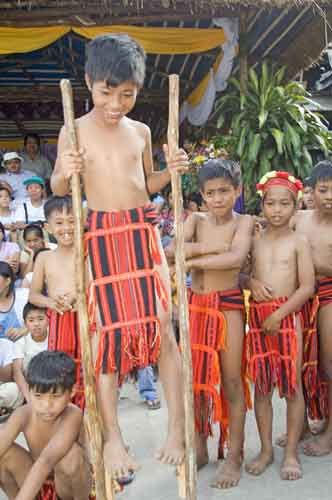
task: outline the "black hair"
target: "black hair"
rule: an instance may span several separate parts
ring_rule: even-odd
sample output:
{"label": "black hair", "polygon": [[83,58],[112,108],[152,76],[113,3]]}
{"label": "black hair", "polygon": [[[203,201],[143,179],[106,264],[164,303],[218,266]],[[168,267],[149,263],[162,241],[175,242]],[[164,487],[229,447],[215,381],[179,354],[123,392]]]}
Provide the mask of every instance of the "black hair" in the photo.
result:
{"label": "black hair", "polygon": [[15,285],[15,277],[14,273],[12,269],[7,262],[3,261],[0,261],[0,276],[4,277],[5,278],[10,278],[10,283],[8,291],[6,296],[9,297],[13,293]]}
{"label": "black hair", "polygon": [[303,184],[303,188],[311,187],[312,189],[312,178],[310,177],[306,177],[305,179],[304,177]]}
{"label": "black hair", "polygon": [[240,167],[238,163],[234,161],[226,159],[211,159],[206,162],[203,165],[199,170],[198,175],[198,181],[201,191],[204,191],[204,187],[206,182],[213,179],[222,178],[227,179],[232,185],[236,190],[241,184],[241,171]]}
{"label": "black hair", "polygon": [[29,302],[27,302],[24,307],[23,310],[23,318],[25,322],[29,313],[36,310],[44,312],[45,314],[47,313],[47,309],[43,307],[39,306],[37,306]]}
{"label": "black hair", "polygon": [[311,185],[314,189],[317,183],[317,182],[324,181],[331,181],[332,179],[332,162],[329,160],[323,160],[316,164],[311,174]]}
{"label": "black hair", "polygon": [[34,390],[39,393],[55,392],[59,390],[66,391],[71,391],[75,383],[76,375],[76,366],[74,361],[67,353],[60,351],[42,351],[32,358],[28,365],[25,377],[29,388]]}
{"label": "black hair", "polygon": [[146,57],[144,49],[134,40],[124,33],[117,34],[106,34],[97,37],[87,45],[87,57],[85,67],[85,72],[89,79],[91,85],[97,81],[106,82],[107,86],[116,87],[125,82],[130,81],[134,83],[139,87],[143,86],[145,74],[145,61]]}
{"label": "black hair", "polygon": [[199,206],[201,205],[202,201],[202,197],[200,193],[194,192],[192,193],[190,193],[187,199],[187,203],[194,202]]}
{"label": "black hair", "polygon": [[32,233],[36,234],[39,237],[43,239],[44,239],[44,234],[42,228],[38,225],[33,223],[26,226],[23,231],[23,236],[24,242],[28,236]]}
{"label": "black hair", "polygon": [[46,220],[48,220],[51,214],[56,211],[57,212],[62,212],[65,208],[67,212],[72,212],[72,200],[71,196],[66,196],[62,197],[58,196],[53,196],[49,198],[46,202],[44,206],[44,212]]}
{"label": "black hair", "polygon": [[3,241],[6,241],[6,234],[4,225],[0,222],[0,231],[2,232],[3,236]]}
{"label": "black hair", "polygon": [[30,132],[32,133],[27,133],[24,137],[24,146],[26,146],[28,139],[31,138],[35,140],[38,146],[39,149],[41,144],[40,138],[38,134],[34,133]]}

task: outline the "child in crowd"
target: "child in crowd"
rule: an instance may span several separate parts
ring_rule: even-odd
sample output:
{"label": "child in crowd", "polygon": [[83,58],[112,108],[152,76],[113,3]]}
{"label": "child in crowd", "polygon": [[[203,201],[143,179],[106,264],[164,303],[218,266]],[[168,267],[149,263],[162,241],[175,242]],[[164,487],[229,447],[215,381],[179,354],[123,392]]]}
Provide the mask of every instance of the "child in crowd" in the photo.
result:
{"label": "child in crowd", "polygon": [[[223,456],[225,442],[229,431],[229,445],[226,461],[218,468],[216,486],[220,488],[229,488],[237,485],[241,476],[242,455],[246,406],[242,372],[242,365],[244,341],[244,304],[242,292],[239,288],[239,274],[249,252],[253,228],[252,217],[238,215],[232,210],[241,190],[241,174],[239,166],[232,161],[219,159],[207,161],[199,170],[199,183],[202,196],[206,204],[208,211],[204,213],[196,212],[191,214],[185,222],[185,245],[186,265],[192,274],[192,285],[188,295],[190,322],[190,334],[192,347],[195,402],[195,417],[197,437],[197,456],[198,468],[208,463],[207,439],[212,433],[212,422],[221,424],[221,438],[219,456]],[[216,387],[221,381],[221,393],[217,392]],[[225,418],[229,411],[229,419]]]}
{"label": "child in crowd", "polygon": [[[84,405],[83,377],[81,367],[81,357],[79,337],[79,327],[76,306],[75,268],[74,253],[74,219],[71,198],[67,197],[51,197],[45,204],[44,208],[49,230],[56,240],[58,245],[55,250],[40,253],[36,261],[30,290],[29,301],[36,306],[49,309],[49,331],[48,346],[49,350],[61,350],[67,353],[75,360],[77,367],[77,390],[73,402],[83,409]],[[58,271],[61,266],[62,277],[60,280]],[[43,292],[47,289],[47,295]]]}
{"label": "child in crowd", "polygon": [[147,126],[126,116],[134,107],[137,95],[143,83],[145,70],[145,55],[143,49],[132,39],[124,34],[98,36],[87,48],[86,79],[95,106],[90,112],[76,120],[80,146],[85,149],[77,153],[70,149],[64,128],[60,133],[56,166],[51,179],[52,191],[62,196],[69,192],[70,179],[73,173],[82,173],[85,191],[90,212],[86,237],[92,278],[89,296],[91,320],[100,319],[96,363],[99,383],[98,392],[104,427],[104,454],[106,466],[116,479],[137,468],[135,461],[130,457],[119,428],[117,413],[118,385],[130,371],[156,362],[160,351],[159,370],[170,412],[167,442],[157,457],[164,463],[178,465],[184,458],[183,406],[180,357],[171,326],[169,279],[167,266],[156,228],[156,214],[149,201],[149,195],[161,191],[170,181],[170,169],[185,171],[188,167],[188,157],[184,151],[179,150],[170,158],[167,147],[164,148],[168,168],[159,172],[153,172],[151,133]]}
{"label": "child in crowd", "polygon": [[17,243],[7,241],[7,238],[5,228],[1,222],[0,224],[0,261],[6,261],[10,265],[13,270],[14,274],[16,275],[19,269],[20,248]]}
{"label": "child in crowd", "polygon": [[17,305],[15,290],[15,277],[12,269],[8,263],[0,260],[0,338],[9,338],[15,340],[26,333],[25,327],[23,327],[21,313],[21,301]]}
{"label": "child in crowd", "polygon": [[23,183],[26,187],[28,199],[20,204],[15,211],[15,216],[16,222],[22,230],[27,224],[36,223],[40,223],[41,226],[45,221],[44,208],[44,202],[45,184],[43,179],[37,176],[32,176],[24,181]]}
{"label": "child in crowd", "polygon": [[301,202],[300,208],[303,210],[312,210],[315,208],[314,191],[312,186],[312,182],[310,177],[308,177],[304,179],[303,184],[303,196]]}
{"label": "child in crowd", "polygon": [[325,160],[317,164],[312,172],[310,180],[314,195],[314,209],[305,211],[298,215],[296,227],[296,232],[305,235],[309,241],[313,257],[316,278],[317,296],[319,301],[318,320],[319,354],[319,368],[316,394],[313,401],[309,400],[309,408],[315,408],[316,418],[325,418],[326,424],[324,431],[318,436],[304,444],[305,453],[312,456],[321,456],[332,452],[332,352],[331,331],[332,309],[332,230],[332,161]]}
{"label": "child in crowd", "polygon": [[[76,367],[74,362],[66,353],[44,351],[33,357],[28,366],[26,377],[28,389],[28,403],[15,411],[6,423],[0,427],[0,485],[9,499],[28,500],[59,497],[64,499],[87,500],[91,485],[90,465],[87,461],[84,449],[79,441],[83,418],[81,410],[69,403],[74,393]],[[27,449],[16,443],[16,439],[22,431],[27,444]]]}
{"label": "child in crowd", "polygon": [[25,379],[24,374],[32,357],[39,353],[48,349],[48,320],[45,308],[41,308],[27,302],[23,310],[23,316],[26,328],[28,333],[15,342],[14,347],[13,377],[26,401],[28,401],[28,388]]}
{"label": "child in crowd", "polygon": [[14,224],[16,220],[15,217],[15,212],[11,208],[12,195],[12,191],[6,186],[0,185],[0,221],[3,225],[7,232],[7,233],[11,232],[16,234],[16,228]]}
{"label": "child in crowd", "polygon": [[269,172],[257,185],[259,193],[262,197],[262,206],[267,225],[253,240],[252,253],[252,267],[249,285],[252,295],[249,318],[249,332],[247,338],[248,360],[248,374],[255,386],[255,413],[261,444],[261,452],[246,467],[247,472],[256,475],[262,474],[273,461],[272,432],[272,421],[273,417],[272,400],[274,385],[278,387],[280,397],[285,397],[287,405],[287,440],[280,472],[281,478],[285,480],[296,480],[302,477],[302,470],[297,451],[299,440],[303,430],[304,414],[304,401],[302,385],[302,331],[298,313],[303,305],[314,293],[314,270],[308,241],[304,236],[296,235],[289,225],[290,221],[295,212],[298,199],[302,189],[302,183],[286,172]]}
{"label": "child in crowd", "polygon": [[[12,411],[23,403],[23,398],[16,383],[13,381],[13,364],[15,357],[14,343],[8,339],[0,338],[0,422],[3,422],[9,416]],[[0,480],[0,486],[1,484],[1,478]]]}
{"label": "child in crowd", "polygon": [[34,257],[39,250],[44,248],[49,249],[56,249],[56,244],[46,241],[45,240],[45,235],[40,225],[36,224],[29,224],[24,228],[23,233],[23,239],[25,246],[21,253],[20,258],[20,273],[21,277],[25,277],[27,273],[31,272],[33,268],[34,261]]}

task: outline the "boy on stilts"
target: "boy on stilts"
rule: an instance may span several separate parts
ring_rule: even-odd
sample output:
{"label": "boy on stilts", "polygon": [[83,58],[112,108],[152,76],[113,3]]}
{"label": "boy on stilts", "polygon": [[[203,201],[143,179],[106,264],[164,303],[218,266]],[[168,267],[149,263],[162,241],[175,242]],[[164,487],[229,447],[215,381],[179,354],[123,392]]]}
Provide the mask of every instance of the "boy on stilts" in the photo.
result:
{"label": "boy on stilts", "polygon": [[159,368],[169,410],[168,438],[158,457],[164,464],[179,465],[184,458],[183,425],[183,409],[180,358],[171,326],[169,275],[156,226],[157,219],[153,208],[150,204],[148,194],[160,191],[170,180],[170,169],[184,171],[188,166],[187,154],[179,149],[173,158],[169,158],[167,145],[165,151],[168,169],[162,172],[153,172],[151,133],[147,126],[126,116],[134,107],[138,91],[142,87],[145,69],[145,55],[143,49],[125,34],[99,36],[89,44],[86,68],[86,80],[94,105],[90,112],[77,120],[76,124],[81,151],[77,154],[69,148],[64,131],[60,132],[57,162],[51,182],[53,193],[63,197],[68,191],[72,173],[81,173],[90,210],[86,237],[91,281],[89,289],[89,310],[91,321],[97,321],[98,335],[95,339],[99,397],[104,429],[104,452],[105,464],[115,478],[121,477],[136,469],[138,464],[130,457],[123,441],[117,418],[117,387],[130,371],[159,361]]}

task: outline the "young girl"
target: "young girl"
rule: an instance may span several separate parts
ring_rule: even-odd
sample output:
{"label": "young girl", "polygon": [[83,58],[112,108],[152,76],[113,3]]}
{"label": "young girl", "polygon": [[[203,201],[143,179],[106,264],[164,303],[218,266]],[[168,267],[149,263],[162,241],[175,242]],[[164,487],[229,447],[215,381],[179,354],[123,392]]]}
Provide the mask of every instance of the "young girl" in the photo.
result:
{"label": "young girl", "polygon": [[46,248],[54,249],[56,245],[45,241],[43,229],[39,225],[35,224],[30,224],[26,226],[23,232],[24,248],[21,254],[20,263],[20,276],[24,278],[26,274],[32,271],[33,267],[33,258],[37,251],[41,249]]}
{"label": "young girl", "polygon": [[6,229],[6,234],[11,240],[16,242],[16,227],[15,222],[16,220],[14,211],[10,207],[12,199],[12,193],[8,187],[0,184],[0,221]]}
{"label": "young girl", "polygon": [[4,225],[0,222],[0,260],[8,263],[12,268],[15,275],[18,271],[20,253],[20,249],[17,243],[7,241],[5,229]]}
{"label": "young girl", "polygon": [[0,261],[0,338],[6,338],[17,339],[25,333],[25,328],[23,328],[22,313],[19,309],[20,304],[16,303],[15,288],[15,276],[11,267],[7,262]]}

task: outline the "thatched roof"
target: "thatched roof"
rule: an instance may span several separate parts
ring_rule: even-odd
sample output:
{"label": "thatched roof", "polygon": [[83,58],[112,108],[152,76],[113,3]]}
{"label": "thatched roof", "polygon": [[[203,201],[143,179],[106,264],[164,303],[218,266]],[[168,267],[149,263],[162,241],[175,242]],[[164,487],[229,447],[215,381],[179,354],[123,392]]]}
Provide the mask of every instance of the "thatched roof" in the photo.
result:
{"label": "thatched roof", "polygon": [[[288,66],[291,77],[318,59],[326,44],[324,14],[332,27],[332,0],[162,0],[0,0],[0,25],[14,27],[57,24],[78,25],[134,24],[140,26],[212,28],[212,17],[238,17],[240,10],[247,14],[247,33],[245,43],[247,48],[249,65],[256,66],[264,59],[269,59]],[[84,82],[84,50],[85,40],[71,32],[51,45],[31,53],[6,55],[0,56],[0,136],[4,133],[13,137],[28,130],[34,130],[46,136],[56,135],[62,121],[60,97],[58,84],[61,77],[70,78],[75,88],[77,115],[84,112],[84,102],[88,95]],[[156,138],[164,130],[167,116],[167,74],[174,72],[180,74],[182,100],[186,99],[212,66],[220,50],[216,48],[208,52],[190,55],[164,55],[148,54],[147,65],[147,79],[137,107],[137,118],[149,123]],[[233,72],[237,72],[239,66],[236,62]]]}
{"label": "thatched roof", "polygon": [[0,25],[29,25],[75,23],[82,25],[147,22],[177,18],[184,20],[198,18],[224,17],[228,15],[237,15],[239,9],[284,8],[300,7],[320,5],[322,6],[331,5],[331,0],[195,0],[55,0],[0,0]]}

